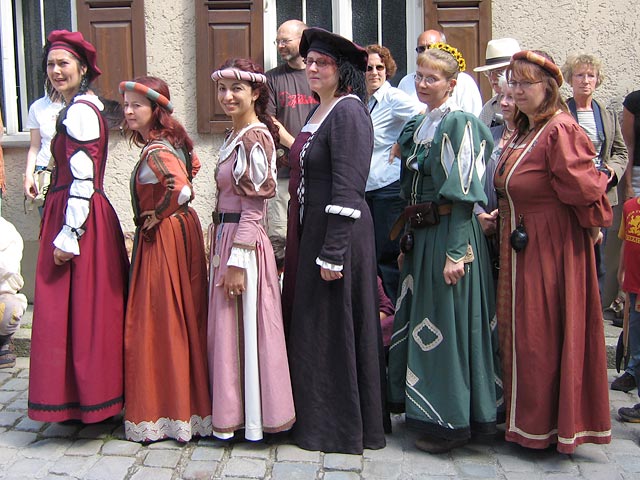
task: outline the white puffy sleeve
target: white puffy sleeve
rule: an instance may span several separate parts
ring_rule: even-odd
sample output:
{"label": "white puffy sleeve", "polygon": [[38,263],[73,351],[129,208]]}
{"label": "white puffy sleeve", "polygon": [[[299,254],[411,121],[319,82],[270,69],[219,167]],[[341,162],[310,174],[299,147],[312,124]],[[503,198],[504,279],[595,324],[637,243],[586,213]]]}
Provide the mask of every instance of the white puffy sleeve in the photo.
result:
{"label": "white puffy sleeve", "polygon": [[[65,212],[65,222],[61,230],[54,240],[54,246],[66,252],[80,255],[80,250],[78,241],[85,231],[84,226],[89,214],[90,206],[90,200],[94,193],[94,162],[85,149],[78,145],[76,149],[70,153],[69,162],[73,180],[69,188],[69,195]],[[84,143],[98,140],[100,136],[100,120],[97,113],[91,106],[81,103],[77,103],[69,107],[64,123],[67,133],[71,138]]]}

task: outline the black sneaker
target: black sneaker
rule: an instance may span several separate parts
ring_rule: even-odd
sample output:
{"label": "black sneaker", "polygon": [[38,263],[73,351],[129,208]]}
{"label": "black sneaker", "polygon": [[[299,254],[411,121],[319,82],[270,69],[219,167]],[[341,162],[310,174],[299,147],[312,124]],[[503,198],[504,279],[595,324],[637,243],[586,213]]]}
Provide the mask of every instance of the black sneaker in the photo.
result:
{"label": "black sneaker", "polygon": [[629,372],[624,372],[621,376],[615,379],[611,384],[611,390],[622,391],[626,393],[636,388],[636,382],[634,376],[628,373]]}
{"label": "black sneaker", "polygon": [[618,414],[621,420],[625,422],[636,423],[640,423],[640,408],[640,404],[637,404],[633,407],[623,407],[618,410]]}

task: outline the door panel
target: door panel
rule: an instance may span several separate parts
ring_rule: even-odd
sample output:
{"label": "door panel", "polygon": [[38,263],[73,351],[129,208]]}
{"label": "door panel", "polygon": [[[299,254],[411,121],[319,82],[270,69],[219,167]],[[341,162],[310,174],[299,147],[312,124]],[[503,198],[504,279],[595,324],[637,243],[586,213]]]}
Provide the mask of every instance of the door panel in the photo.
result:
{"label": "door panel", "polygon": [[444,31],[448,43],[460,50],[465,58],[467,67],[466,72],[474,77],[480,87],[483,98],[486,102],[493,95],[488,81],[482,74],[473,72],[473,68],[484,64],[484,57],[487,43],[491,38],[492,31],[491,16],[491,2],[487,0],[424,0],[425,22],[425,29],[434,29]]}

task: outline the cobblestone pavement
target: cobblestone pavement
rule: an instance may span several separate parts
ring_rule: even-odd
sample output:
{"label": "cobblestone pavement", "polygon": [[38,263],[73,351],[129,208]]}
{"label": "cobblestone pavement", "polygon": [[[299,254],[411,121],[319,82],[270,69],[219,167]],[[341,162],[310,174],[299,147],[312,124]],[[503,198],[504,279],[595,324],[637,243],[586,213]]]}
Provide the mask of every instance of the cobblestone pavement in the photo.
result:
{"label": "cobblestone pavement", "polygon": [[[448,454],[431,455],[420,452],[413,445],[416,435],[405,428],[402,416],[394,416],[394,433],[387,436],[387,448],[376,451],[367,451],[362,455],[347,455],[305,451],[283,441],[274,444],[244,443],[227,444],[211,439],[202,439],[183,444],[172,441],[157,442],[145,446],[124,440],[121,419],[89,426],[34,422],[26,416],[28,377],[28,358],[20,357],[14,369],[0,370],[0,479],[178,480],[185,479],[357,480],[362,479],[489,479],[521,480],[550,479],[627,480],[640,478],[640,424],[626,424],[618,421],[615,413],[620,406],[630,406],[637,402],[637,393],[611,392],[613,442],[606,446],[582,445],[574,455],[561,455],[554,451],[532,451],[498,440],[488,444],[472,443]],[[616,371],[610,370],[610,382]]]}

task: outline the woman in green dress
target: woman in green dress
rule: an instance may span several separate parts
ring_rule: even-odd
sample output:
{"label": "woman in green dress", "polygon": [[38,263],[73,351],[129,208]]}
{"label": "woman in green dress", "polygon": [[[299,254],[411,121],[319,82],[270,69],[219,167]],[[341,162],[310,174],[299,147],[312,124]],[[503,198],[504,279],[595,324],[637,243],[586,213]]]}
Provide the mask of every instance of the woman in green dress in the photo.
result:
{"label": "woman in green dress", "polygon": [[486,164],[492,152],[493,142],[491,132],[476,117],[460,110],[451,98],[458,72],[464,70],[464,59],[456,49],[446,44],[436,43],[418,57],[415,79],[419,100],[428,105],[428,113],[415,117],[407,123],[399,139],[402,155],[401,194],[408,203],[405,213],[406,227],[401,242],[401,274],[396,316],[390,350],[389,373],[389,402],[393,412],[406,412],[407,424],[420,430],[422,435],[416,442],[416,448],[432,453],[441,453],[466,444],[472,433],[494,435],[496,430],[497,410],[501,403],[494,293],[489,257],[482,231],[473,213],[474,202],[487,202],[483,187]]}

